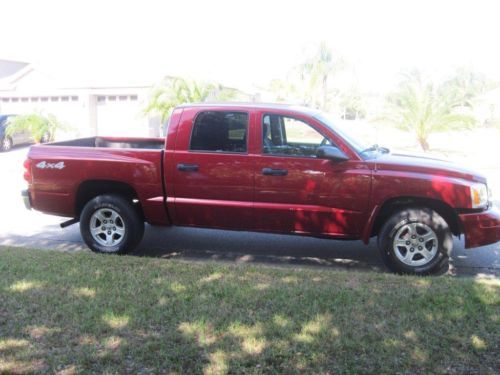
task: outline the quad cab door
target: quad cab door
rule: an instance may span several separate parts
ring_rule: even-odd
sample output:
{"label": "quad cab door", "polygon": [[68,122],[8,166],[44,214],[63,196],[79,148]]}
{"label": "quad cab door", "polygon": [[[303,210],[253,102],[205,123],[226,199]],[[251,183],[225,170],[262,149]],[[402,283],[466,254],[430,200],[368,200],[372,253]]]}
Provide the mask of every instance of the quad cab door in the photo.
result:
{"label": "quad cab door", "polygon": [[261,112],[256,114],[256,121],[260,124],[258,136],[262,145],[261,153],[255,157],[255,201],[254,208],[256,229],[264,231],[303,233],[349,238],[356,237],[361,233],[363,220],[366,214],[370,185],[370,171],[362,160],[354,158],[352,153],[349,161],[335,161],[318,157],[317,152],[320,146],[339,147],[335,142],[336,136],[327,128],[319,122],[312,122],[309,117],[299,117],[276,112]]}
{"label": "quad cab door", "polygon": [[167,194],[167,204],[174,207],[174,223],[180,225],[236,229],[253,229],[252,212],[254,185],[254,172],[253,161],[248,154],[248,143],[251,114],[244,110],[222,110],[217,108],[207,109],[192,107],[184,110],[180,119],[175,146],[175,152],[166,155],[166,158],[174,158],[171,173],[173,184],[173,192]]}

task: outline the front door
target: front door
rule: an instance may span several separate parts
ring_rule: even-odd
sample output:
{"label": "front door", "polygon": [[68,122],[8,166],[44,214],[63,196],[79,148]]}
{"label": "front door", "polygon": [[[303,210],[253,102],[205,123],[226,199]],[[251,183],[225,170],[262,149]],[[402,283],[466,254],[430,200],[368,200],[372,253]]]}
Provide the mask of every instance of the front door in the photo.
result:
{"label": "front door", "polygon": [[202,110],[198,108],[184,109],[177,134],[176,151],[171,155],[174,159],[174,191],[175,223],[181,225],[241,229],[253,229],[252,212],[254,185],[254,171],[253,162],[248,153],[248,139],[250,114],[243,111]]}
{"label": "front door", "polygon": [[355,237],[360,234],[362,220],[367,206],[370,186],[369,170],[356,160],[337,162],[315,157],[318,146],[327,145],[335,146],[325,130],[309,124],[304,118],[300,119],[274,113],[267,114],[263,112],[256,116],[261,125],[262,153],[255,158],[255,198],[254,209],[256,229],[264,231],[303,233],[341,237]]}

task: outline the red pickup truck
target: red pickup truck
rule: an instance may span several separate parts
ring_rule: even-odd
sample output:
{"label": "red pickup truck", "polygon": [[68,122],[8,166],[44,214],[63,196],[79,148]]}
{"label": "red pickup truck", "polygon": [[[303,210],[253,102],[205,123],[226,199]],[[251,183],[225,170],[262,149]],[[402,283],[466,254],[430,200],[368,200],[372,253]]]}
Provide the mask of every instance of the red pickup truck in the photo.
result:
{"label": "red pickup truck", "polygon": [[393,153],[382,147],[364,145],[336,126],[327,114],[307,108],[281,105],[239,104],[196,104],[179,106],[173,111],[168,124],[166,138],[125,138],[93,137],[33,146],[24,165],[29,188],[23,194],[26,206],[50,214],[73,218],[61,226],[79,222],[83,239],[93,251],[108,253],[124,253],[135,248],[142,239],[145,224],[191,226],[250,231],[275,232],[365,241],[376,235],[383,260],[390,269],[400,273],[427,274],[435,272],[447,262],[453,244],[452,236],[464,235],[466,249],[500,241],[500,213],[492,207],[485,178],[445,161]]}

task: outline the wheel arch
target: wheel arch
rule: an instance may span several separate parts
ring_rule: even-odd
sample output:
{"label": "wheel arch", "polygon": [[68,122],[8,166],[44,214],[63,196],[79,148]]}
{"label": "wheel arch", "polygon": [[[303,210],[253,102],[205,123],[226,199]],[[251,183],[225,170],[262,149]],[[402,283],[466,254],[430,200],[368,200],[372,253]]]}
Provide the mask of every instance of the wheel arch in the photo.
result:
{"label": "wheel arch", "polygon": [[[458,214],[451,206],[440,200],[430,198],[409,196],[403,197],[396,197],[388,199],[381,205],[373,219],[369,237],[377,236],[385,221],[396,212],[403,209],[412,207],[429,208],[437,212],[446,222],[448,224],[453,235],[459,236],[463,232]],[[369,238],[365,238],[366,241]]]}
{"label": "wheel arch", "polygon": [[81,182],[76,191],[75,200],[75,215],[79,217],[85,205],[92,199],[98,196],[106,194],[118,195],[135,203],[142,217],[144,216],[138,200],[138,194],[132,186],[126,183],[112,180],[89,180]]}

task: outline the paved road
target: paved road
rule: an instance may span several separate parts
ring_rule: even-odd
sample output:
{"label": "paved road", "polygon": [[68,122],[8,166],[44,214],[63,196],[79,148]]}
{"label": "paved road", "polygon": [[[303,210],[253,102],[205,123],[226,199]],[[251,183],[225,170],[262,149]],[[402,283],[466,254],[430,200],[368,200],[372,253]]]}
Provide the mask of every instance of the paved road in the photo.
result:
{"label": "paved road", "polygon": [[[384,270],[377,251],[375,241],[366,246],[359,241],[337,241],[304,237],[188,228],[166,228],[147,226],[144,239],[133,255],[194,260],[218,259],[233,262],[254,262],[267,264],[302,265],[380,271]],[[0,187],[0,205],[2,212],[0,219],[0,245],[22,246],[41,248],[52,248],[67,251],[88,251],[80,237],[78,224],[61,230],[59,224],[63,219],[24,209],[20,199],[20,192],[25,186],[22,176],[22,163],[27,151],[25,146],[4,154],[0,154],[0,169],[2,180]],[[471,250],[464,250],[463,241],[456,240],[448,273],[455,275],[485,275],[498,277],[500,273],[500,243]]]}

